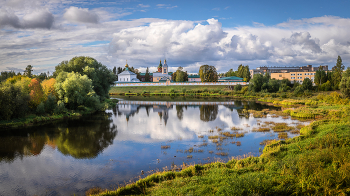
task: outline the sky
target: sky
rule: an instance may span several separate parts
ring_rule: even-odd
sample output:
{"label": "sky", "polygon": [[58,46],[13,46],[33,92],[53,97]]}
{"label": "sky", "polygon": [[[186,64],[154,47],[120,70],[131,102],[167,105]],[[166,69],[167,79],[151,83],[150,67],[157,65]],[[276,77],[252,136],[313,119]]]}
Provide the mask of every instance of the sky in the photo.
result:
{"label": "sky", "polygon": [[56,65],[77,56],[90,56],[110,68],[117,67],[125,67],[126,59],[129,65],[144,72],[148,66],[151,72],[155,72],[160,60],[166,59],[170,71],[174,71],[180,66],[190,73],[197,73],[200,66],[206,64],[215,66],[218,72],[222,73],[231,69],[236,70],[240,64],[247,65],[252,69],[261,66],[304,66],[309,64],[314,66],[327,65],[331,68],[335,65],[338,55],[342,58],[344,66],[348,67],[350,60],[350,21],[350,0],[317,1],[281,0],[260,1],[206,0],[164,0],[160,1],[122,0],[73,0],[0,0],[0,71],[10,71],[22,72],[27,65],[32,65],[35,73],[48,72],[52,73]]}

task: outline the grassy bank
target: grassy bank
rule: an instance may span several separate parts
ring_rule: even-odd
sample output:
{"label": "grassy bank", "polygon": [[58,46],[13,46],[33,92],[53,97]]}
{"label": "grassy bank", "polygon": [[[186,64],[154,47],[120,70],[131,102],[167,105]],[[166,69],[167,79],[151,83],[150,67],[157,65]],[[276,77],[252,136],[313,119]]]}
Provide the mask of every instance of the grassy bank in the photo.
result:
{"label": "grassy bank", "polygon": [[[204,165],[183,166],[180,172],[175,170],[155,173],[134,183],[115,190],[100,193],[100,195],[223,195],[350,195],[350,189],[350,140],[350,108],[348,99],[342,99],[337,92],[329,94],[320,94],[306,98],[292,98],[286,99],[263,96],[262,101],[284,106],[283,113],[291,116],[315,119],[311,124],[301,129],[301,135],[284,141],[270,141],[264,149],[262,155],[258,157],[234,158],[226,163],[217,162]],[[91,189],[89,193],[95,193]]]}
{"label": "grassy bank", "polygon": [[177,93],[181,94],[186,93],[190,93],[190,94],[206,92],[216,93],[228,91],[230,90],[225,87],[227,86],[218,85],[216,86],[157,86],[137,87],[112,87],[109,91],[111,95],[115,95],[134,94],[170,94]]}

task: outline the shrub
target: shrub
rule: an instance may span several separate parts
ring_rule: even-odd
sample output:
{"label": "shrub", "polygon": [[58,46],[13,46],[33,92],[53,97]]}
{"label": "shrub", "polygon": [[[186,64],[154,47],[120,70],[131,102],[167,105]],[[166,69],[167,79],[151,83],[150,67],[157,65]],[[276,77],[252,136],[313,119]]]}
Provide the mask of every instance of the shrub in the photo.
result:
{"label": "shrub", "polygon": [[170,91],[170,93],[175,93],[175,90],[172,88]]}
{"label": "shrub", "polygon": [[57,105],[56,101],[56,97],[54,95],[50,94],[47,98],[47,99],[44,104],[46,112],[50,114],[52,114],[55,109]]}
{"label": "shrub", "polygon": [[184,87],[182,90],[182,93],[186,93],[186,89]]}
{"label": "shrub", "polygon": [[304,89],[300,86],[297,86],[294,91],[294,96],[299,96],[303,94],[304,93]]}
{"label": "shrub", "polygon": [[66,112],[67,110],[65,107],[64,103],[62,101],[58,101],[57,106],[54,111],[55,114],[61,114]]}
{"label": "shrub", "polygon": [[237,84],[234,88],[235,91],[241,91],[242,90],[242,86],[239,84]]}
{"label": "shrub", "polygon": [[36,111],[36,112],[38,115],[42,115],[45,114],[45,107],[43,102],[42,102],[37,106]]}

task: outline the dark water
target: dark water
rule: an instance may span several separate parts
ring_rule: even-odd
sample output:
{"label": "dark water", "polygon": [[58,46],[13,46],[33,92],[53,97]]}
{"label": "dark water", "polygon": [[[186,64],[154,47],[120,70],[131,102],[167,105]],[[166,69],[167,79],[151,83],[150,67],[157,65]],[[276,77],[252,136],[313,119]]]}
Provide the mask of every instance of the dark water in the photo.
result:
{"label": "dark water", "polygon": [[[260,110],[265,108],[280,109],[269,106],[265,106],[254,102],[225,100],[219,99],[212,100],[206,99],[179,99],[163,98],[167,100],[144,98],[127,98],[123,98],[124,101],[112,110],[75,120],[69,120],[38,127],[0,132],[0,195],[84,195],[86,190],[92,187],[113,188],[139,176],[141,170],[149,171],[186,163],[204,163],[220,159],[226,161],[231,157],[250,153],[259,156],[259,148],[264,148],[259,143],[264,140],[277,138],[277,134],[272,132],[266,133],[251,132],[251,128],[258,127],[258,121],[267,121],[297,123],[296,120],[268,117],[258,119],[251,116],[240,115],[243,109],[251,109]],[[230,127],[238,127],[243,128],[238,132],[245,132],[244,137],[229,139],[222,142],[220,146],[208,140],[208,136],[218,135],[217,129],[219,128],[223,131],[231,131]],[[241,147],[231,143],[241,141]],[[194,152],[190,153],[186,150],[193,148]],[[166,149],[161,149],[162,146],[170,146]],[[228,156],[216,155],[222,153]],[[200,145],[207,142],[207,146]],[[289,133],[290,137],[296,136]]]}

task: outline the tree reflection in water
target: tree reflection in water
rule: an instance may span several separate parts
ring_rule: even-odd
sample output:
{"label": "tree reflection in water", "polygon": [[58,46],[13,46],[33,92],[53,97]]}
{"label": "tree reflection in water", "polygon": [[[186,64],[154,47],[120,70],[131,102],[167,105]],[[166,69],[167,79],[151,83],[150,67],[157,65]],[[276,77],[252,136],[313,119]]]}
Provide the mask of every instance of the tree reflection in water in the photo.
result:
{"label": "tree reflection in water", "polygon": [[[59,151],[65,155],[68,155],[80,159],[98,157],[96,156],[112,143],[117,134],[117,127],[112,123],[112,119],[108,117],[111,115],[106,113],[102,113],[88,117],[84,117],[78,120],[69,120],[53,125],[43,126],[30,128],[19,133],[13,134],[12,132],[8,133],[2,133],[0,136],[0,161],[11,162],[16,158],[22,158],[25,156],[32,156],[39,155],[43,150],[45,145],[55,148],[57,147]],[[45,130],[43,131],[36,131],[38,130]],[[14,133],[17,130],[13,130]]]}
{"label": "tree reflection in water", "polygon": [[202,105],[200,108],[200,120],[205,121],[203,122],[213,121],[217,118],[218,110],[218,105]]}

